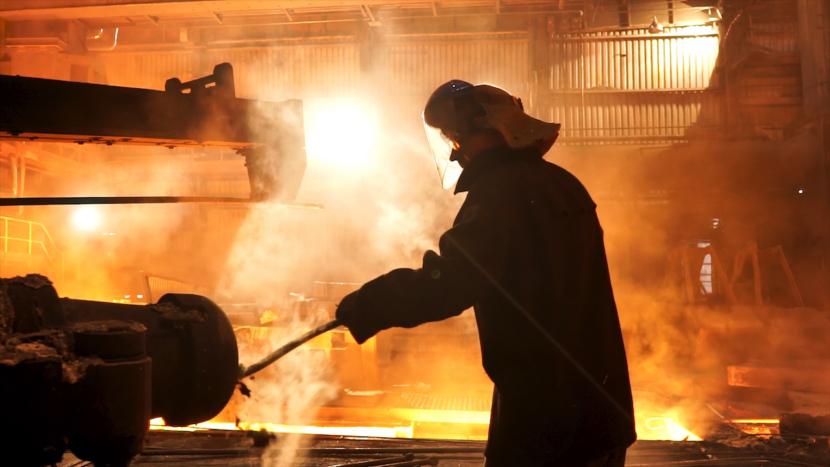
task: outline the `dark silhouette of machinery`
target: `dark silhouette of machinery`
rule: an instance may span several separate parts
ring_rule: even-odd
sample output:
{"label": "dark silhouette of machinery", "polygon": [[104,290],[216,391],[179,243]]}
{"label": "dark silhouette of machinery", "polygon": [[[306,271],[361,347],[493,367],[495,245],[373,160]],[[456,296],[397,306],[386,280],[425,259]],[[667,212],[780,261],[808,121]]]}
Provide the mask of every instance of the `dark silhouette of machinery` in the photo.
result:
{"label": "dark silhouette of machinery", "polygon": [[0,445],[5,455],[17,460],[19,466],[37,466],[57,463],[67,448],[80,458],[93,461],[98,465],[126,465],[132,457],[141,452],[150,418],[161,417],[170,425],[186,425],[208,420],[220,412],[232,395],[239,375],[237,343],[231,324],[220,308],[204,296],[184,294],[166,294],[154,305],[133,305],[60,298],[49,280],[39,274],[0,280],[0,400],[4,409],[0,412]]}
{"label": "dark silhouette of machinery", "polygon": [[[216,66],[212,75],[184,83],[175,78],[168,80],[163,91],[14,76],[0,76],[0,141],[6,140],[110,145],[119,144],[171,147],[209,147],[234,149],[245,158],[251,188],[250,201],[269,201],[287,203],[294,201],[306,168],[305,142],[302,100],[294,99],[278,103],[236,98],[231,64],[223,63]],[[242,199],[169,197],[90,198],[0,198],[0,205],[103,204],[249,201]]]}

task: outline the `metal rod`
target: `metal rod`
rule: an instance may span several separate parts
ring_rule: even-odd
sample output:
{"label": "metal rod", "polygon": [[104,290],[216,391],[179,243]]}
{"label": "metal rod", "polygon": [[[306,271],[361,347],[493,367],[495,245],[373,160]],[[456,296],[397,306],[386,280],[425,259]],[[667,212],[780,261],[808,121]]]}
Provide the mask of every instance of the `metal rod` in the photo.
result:
{"label": "metal rod", "polygon": [[[282,37],[280,38],[262,38],[240,39],[232,39],[212,41],[207,42],[207,47],[239,44],[252,44],[288,42],[294,42],[303,41],[309,39],[305,37]],[[347,41],[356,39],[356,35],[334,35],[332,36],[316,36],[310,39],[316,40]]]}
{"label": "metal rod", "polygon": [[414,454],[409,453],[404,456],[382,459],[345,464],[340,464],[331,467],[364,467],[383,466],[391,463],[411,461],[414,460]]}
{"label": "metal rod", "polygon": [[308,448],[304,451],[300,449],[296,451],[307,455],[334,456],[382,454],[403,454],[407,453],[420,454],[483,454],[485,450],[483,443],[480,447],[449,447],[415,448],[410,447],[398,448]]}
{"label": "metal rod", "polygon": [[273,352],[258,362],[246,368],[240,366],[240,379],[250,376],[260,371],[270,365],[283,356],[306,342],[328,331],[338,327],[342,324],[339,320],[335,319],[316,328],[289,342]]}
{"label": "metal rod", "polygon": [[[303,448],[291,450],[306,456],[332,457],[341,456],[345,457],[352,456],[363,456],[383,454],[405,454],[409,453],[418,454],[484,454],[485,447],[477,447],[449,448],[445,447],[427,448]],[[253,455],[261,455],[262,449],[245,449],[146,449],[140,456],[175,456],[198,455],[223,455],[230,456]],[[278,447],[275,451],[282,451]]]}
{"label": "metal rod", "polygon": [[143,457],[150,456],[232,456],[236,457],[241,456],[258,456],[262,454],[262,449],[256,449],[246,448],[244,449],[157,449],[147,449],[139,455]]}
{"label": "metal rod", "polygon": [[416,467],[429,465],[430,466],[438,466],[439,462],[438,458],[434,457],[428,457],[430,458],[416,460],[405,462],[389,464],[386,464],[385,467]]}
{"label": "metal rod", "polygon": [[[130,204],[160,204],[193,203],[238,204],[261,204],[266,205],[270,203],[255,201],[247,198],[231,197],[204,197],[182,196],[126,196],[124,197],[38,197],[16,198],[0,198],[0,207],[7,206],[31,206],[54,205],[107,205]],[[283,204],[275,203],[275,205],[315,209],[322,209],[323,205],[315,204]]]}
{"label": "metal rod", "polygon": [[385,464],[384,463],[383,467],[416,467],[429,465],[430,466],[438,466],[439,462],[438,458],[434,457],[429,457],[429,458],[410,461],[397,463]]}
{"label": "metal rod", "polygon": [[[510,11],[506,12],[502,10],[498,13],[492,12],[447,14],[441,13],[439,17],[446,18],[473,17],[477,18],[489,16],[552,15],[575,15],[584,16],[584,10],[566,10]],[[253,23],[254,26],[286,26],[297,25],[354,22],[364,21],[364,17],[337,18],[314,20],[299,20],[295,10],[292,20],[278,21],[280,20],[270,21],[269,17],[274,15],[267,15],[265,20],[260,23]],[[195,24],[189,24],[188,27],[199,29],[214,28],[220,28],[228,26],[238,26],[247,24],[242,20],[234,19],[225,16],[223,25],[217,25],[214,21]],[[431,19],[439,15],[436,7],[428,14],[406,15],[385,17],[377,16],[378,21],[393,21],[400,20],[405,21],[413,19]],[[130,28],[134,30],[155,29],[151,26],[136,25]],[[179,27],[178,25],[188,23],[171,21],[165,24],[171,27]],[[91,51],[106,51],[106,48],[90,48]]]}
{"label": "metal rod", "polygon": [[587,137],[586,131],[585,100],[585,76],[584,55],[585,57],[584,48],[585,44],[583,40],[583,33],[581,30],[579,35],[580,39],[580,87],[581,105],[580,116],[581,120],[580,125],[580,135],[583,139]]}
{"label": "metal rod", "polygon": [[[551,40],[553,43],[578,42],[622,41],[634,41],[638,40],[645,41],[660,39],[679,39],[688,38],[711,37],[716,37],[718,34],[716,29],[708,32],[688,33],[673,33],[661,34],[658,36],[644,34],[615,36],[587,36],[583,34],[591,34],[603,31],[589,30],[582,33],[577,37],[556,37]],[[635,28],[634,30],[641,30],[644,28]],[[619,29],[614,29],[614,31],[619,31]]]}

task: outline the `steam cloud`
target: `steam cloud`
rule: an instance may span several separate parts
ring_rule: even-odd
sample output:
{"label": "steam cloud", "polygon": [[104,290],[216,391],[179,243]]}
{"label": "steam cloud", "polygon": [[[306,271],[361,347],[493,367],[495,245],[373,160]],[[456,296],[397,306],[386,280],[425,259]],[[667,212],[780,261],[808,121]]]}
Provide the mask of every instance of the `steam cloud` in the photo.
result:
{"label": "steam cloud", "polygon": [[[289,293],[310,294],[312,281],[364,282],[395,267],[417,267],[424,250],[435,248],[440,234],[448,228],[464,197],[440,190],[415,107],[402,111],[366,92],[349,101],[308,99],[305,130],[316,139],[331,135],[313,126],[328,106],[355,105],[368,115],[403,115],[388,121],[372,119],[371,144],[360,144],[368,152],[358,165],[328,163],[349,153],[347,134],[333,153],[310,152],[308,166],[297,202],[325,204],[326,210],[318,211],[264,205],[222,219],[224,230],[234,238],[192,236],[193,225],[203,226],[203,212],[187,206],[114,207],[103,211],[102,217],[117,228],[117,236],[89,241],[67,235],[62,246],[90,259],[84,263],[84,284],[75,289],[59,289],[60,293],[80,298],[110,299],[104,291],[121,287],[114,277],[118,266],[132,265],[199,283],[218,283],[220,295],[286,309],[289,325],[269,341],[272,349],[320,322],[321,316],[302,317],[288,314]],[[676,297],[659,288],[666,267],[665,254],[681,240],[669,232],[688,220],[618,206],[603,199],[610,187],[634,190],[661,185],[663,179],[677,179],[691,186],[727,186],[733,181],[773,184],[783,170],[775,166],[759,173],[742,174],[738,165],[717,171],[727,180],[707,178],[713,170],[703,164],[686,167],[682,174],[639,174],[636,161],[627,166],[618,160],[635,157],[635,152],[614,147],[583,152],[556,145],[546,157],[581,178],[598,202],[627,349],[641,434],[644,430],[640,413],[671,416],[693,431],[705,429],[704,416],[711,413],[703,402],[712,397],[679,376],[686,367],[704,366],[702,350],[729,353],[733,349],[705,347],[698,334],[706,315],[680,305]],[[241,420],[303,425],[312,420],[316,408],[335,398],[340,388],[323,352],[298,349],[252,382],[253,398],[235,400],[237,413]],[[45,188],[32,196],[67,195],[196,195],[195,179],[183,178],[179,169],[153,162],[139,164],[146,175],[136,179],[133,167],[106,167],[95,181]],[[250,91],[244,97],[278,101],[302,96],[283,95],[257,87],[261,77],[237,67],[238,89]],[[736,197],[731,200],[733,211],[764,212],[768,223],[775,225],[777,216],[790,220],[785,205],[769,209],[757,199]],[[51,226],[69,224],[66,207],[36,210],[35,217]],[[460,365],[451,358],[422,364],[445,368],[434,373],[452,387]],[[298,444],[299,437],[283,436],[278,446],[287,457]],[[242,363],[252,362],[268,352],[269,348],[243,349]],[[759,152],[755,145],[722,148],[723,155]],[[815,149],[807,143],[789,150],[807,160]],[[273,465],[287,465],[291,459],[275,452],[265,457]],[[262,126],[272,128],[293,124],[276,115]],[[713,148],[697,146],[688,149],[694,157],[710,154]],[[800,283],[822,283],[809,267]],[[809,224],[801,229],[816,237],[827,233]],[[480,83],[482,76],[446,76]],[[106,251],[118,252],[118,257],[107,260]],[[780,222],[782,231],[792,228],[790,222]],[[443,79],[423,87],[435,88]],[[144,156],[158,151],[142,149]],[[175,149],[174,155],[189,154]],[[454,352],[450,345],[444,355]]]}

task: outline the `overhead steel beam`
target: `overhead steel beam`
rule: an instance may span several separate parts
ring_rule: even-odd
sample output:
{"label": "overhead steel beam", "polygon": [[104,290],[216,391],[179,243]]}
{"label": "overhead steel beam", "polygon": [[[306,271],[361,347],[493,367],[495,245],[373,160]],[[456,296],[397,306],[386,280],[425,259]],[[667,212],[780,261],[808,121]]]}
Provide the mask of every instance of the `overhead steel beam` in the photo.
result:
{"label": "overhead steel beam", "polygon": [[[234,197],[209,197],[187,196],[122,196],[120,197],[35,197],[13,198],[0,198],[0,207],[19,206],[92,205],[152,204],[232,204],[247,205],[257,201],[248,198]],[[319,210],[323,209],[323,205],[302,203],[279,204],[290,207]]]}
{"label": "overhead steel beam", "polygon": [[0,75],[0,141],[26,141],[113,145],[118,144],[143,145],[162,147],[211,147],[236,149],[246,160],[252,199],[291,202],[296,197],[306,166],[302,101],[267,102],[235,98],[232,67],[226,63],[213,68],[215,74],[185,83],[175,79],[168,80],[163,91]]}
{"label": "overhead steel beam", "polygon": [[378,21],[377,21],[372,11],[370,6],[366,5],[362,5],[360,6],[362,14],[366,18],[370,21],[368,22],[369,26],[376,27],[382,24]]}
{"label": "overhead steel beam", "polygon": [[347,7],[357,8],[362,5],[381,6],[404,5],[423,5],[424,1],[410,0],[341,0],[337,1],[325,0],[314,1],[280,0],[267,1],[255,0],[198,0],[196,1],[172,1],[139,3],[134,1],[112,2],[94,5],[78,1],[74,2],[63,2],[63,6],[44,8],[30,8],[31,2],[4,2],[4,6],[0,8],[0,17],[10,21],[63,19],[129,17],[162,16],[170,15],[189,16],[200,13],[207,15],[214,13],[254,14],[257,12],[305,9],[323,10],[327,8],[340,9]]}

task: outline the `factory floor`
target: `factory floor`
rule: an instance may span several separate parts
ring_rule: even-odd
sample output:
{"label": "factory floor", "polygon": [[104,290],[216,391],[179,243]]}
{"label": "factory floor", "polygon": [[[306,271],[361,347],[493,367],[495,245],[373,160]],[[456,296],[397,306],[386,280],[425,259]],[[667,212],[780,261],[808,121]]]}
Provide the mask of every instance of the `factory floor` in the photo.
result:
{"label": "factory floor", "polygon": [[[147,437],[145,452],[134,459],[132,466],[170,467],[174,466],[317,467],[343,466],[366,461],[401,457],[408,453],[414,453],[417,459],[435,457],[441,467],[480,467],[483,463],[484,442],[464,441],[362,438],[331,436],[296,435],[292,438],[279,437],[275,438],[258,433],[216,430],[200,432],[150,432]],[[630,467],[698,467],[714,466],[825,467],[830,465],[830,448],[827,437],[801,437],[755,436],[728,431],[719,435],[718,440],[698,442],[638,441],[628,450],[626,464]],[[77,459],[68,452],[58,467],[93,467],[88,463]]]}

